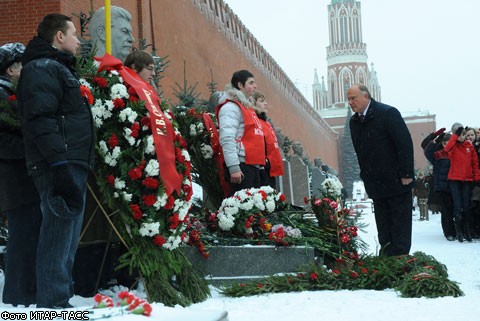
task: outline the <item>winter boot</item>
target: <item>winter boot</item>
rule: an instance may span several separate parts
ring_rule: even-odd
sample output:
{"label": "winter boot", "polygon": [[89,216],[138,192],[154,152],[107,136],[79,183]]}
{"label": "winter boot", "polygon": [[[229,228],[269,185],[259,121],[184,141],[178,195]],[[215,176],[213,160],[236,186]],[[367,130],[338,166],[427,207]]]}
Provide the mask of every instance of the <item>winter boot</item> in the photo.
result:
{"label": "winter boot", "polygon": [[472,242],[473,240],[471,234],[470,222],[470,218],[468,214],[464,213],[465,214],[463,220],[464,237],[468,242]]}
{"label": "winter boot", "polygon": [[466,239],[464,239],[462,221],[462,215],[460,214],[456,214],[454,218],[454,223],[457,237],[457,241],[462,242]]}

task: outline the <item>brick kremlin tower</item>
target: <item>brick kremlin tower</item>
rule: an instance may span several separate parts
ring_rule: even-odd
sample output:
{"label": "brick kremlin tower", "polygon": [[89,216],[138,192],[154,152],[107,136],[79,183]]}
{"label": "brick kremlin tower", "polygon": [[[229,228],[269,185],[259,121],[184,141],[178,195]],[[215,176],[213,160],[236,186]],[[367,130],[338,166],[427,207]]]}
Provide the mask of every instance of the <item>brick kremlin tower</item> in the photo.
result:
{"label": "brick kremlin tower", "polygon": [[[328,16],[329,44],[326,49],[327,67],[327,76],[320,79],[316,70],[314,71],[313,96],[313,108],[339,135],[338,147],[340,159],[340,176],[347,180],[344,171],[353,165],[343,163],[347,157],[346,153],[350,147],[346,146],[350,141],[348,126],[348,119],[351,113],[346,96],[347,88],[356,83],[362,83],[368,87],[373,98],[378,101],[382,101],[381,90],[373,63],[368,64],[367,45],[363,42],[361,12],[361,1],[349,0],[332,0],[328,7]],[[411,134],[414,143],[415,167],[419,169],[426,169],[429,165],[423,154],[420,143],[426,135],[435,130],[435,115],[419,111],[412,113],[401,113]]]}
{"label": "brick kremlin tower", "polygon": [[[349,87],[355,83],[364,83],[370,90],[372,95],[376,100],[381,101],[381,96],[380,87],[372,64],[370,69],[368,68],[366,45],[363,41],[362,33],[361,14],[361,5],[359,1],[349,0],[332,0],[330,5],[328,5],[329,46],[327,48],[327,61],[328,67],[326,85],[323,77],[320,83],[315,69],[313,89],[314,101],[314,109],[323,116],[333,113],[346,115],[346,105],[347,107],[346,92]],[[333,111],[330,109],[337,109]]]}

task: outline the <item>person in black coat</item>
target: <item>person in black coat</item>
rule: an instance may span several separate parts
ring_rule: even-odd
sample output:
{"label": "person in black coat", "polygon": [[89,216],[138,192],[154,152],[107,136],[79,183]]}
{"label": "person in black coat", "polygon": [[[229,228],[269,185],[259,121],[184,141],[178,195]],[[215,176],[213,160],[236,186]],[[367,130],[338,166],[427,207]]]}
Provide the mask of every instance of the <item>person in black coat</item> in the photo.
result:
{"label": "person in black coat", "polygon": [[447,240],[452,241],[456,240],[456,234],[453,217],[453,202],[448,181],[448,173],[450,169],[450,160],[447,152],[442,150],[452,135],[444,133],[445,128],[443,128],[431,134],[422,141],[421,145],[424,150],[424,154],[428,161],[433,165],[434,185],[434,191],[440,194],[441,206],[440,212],[441,214],[441,222],[443,233]]}
{"label": "person in black coat", "polygon": [[0,209],[8,218],[8,237],[6,255],[5,278],[2,301],[7,304],[28,306],[36,303],[35,269],[39,230],[41,219],[40,200],[32,179],[27,172],[22,132],[17,114],[17,108],[15,92],[15,83],[18,79],[22,68],[21,60],[25,47],[22,43],[9,43],[0,47],[0,105],[0,156]]}
{"label": "person in black coat", "polygon": [[33,179],[41,200],[42,220],[37,251],[37,294],[36,298],[37,308],[63,308],[70,307],[69,300],[74,294],[72,272],[75,255],[79,241],[84,213],[88,174],[94,163],[94,130],[92,113],[87,101],[81,94],[80,83],[75,71],[75,54],[80,44],[76,34],[75,26],[69,17],[61,14],[47,14],[37,27],[37,35],[29,43],[22,58],[23,69],[17,86],[18,106],[24,139],[27,168]]}
{"label": "person in black coat", "polygon": [[394,107],[375,101],[371,96],[367,87],[361,84],[356,84],[349,88],[347,95],[348,102],[354,114],[351,118],[349,123],[353,145],[355,149],[360,167],[360,176],[364,183],[367,193],[373,200],[378,235],[381,248],[381,254],[389,256],[395,256],[408,254],[411,247],[412,219],[412,190],[414,179],[413,143],[407,127],[399,111]]}

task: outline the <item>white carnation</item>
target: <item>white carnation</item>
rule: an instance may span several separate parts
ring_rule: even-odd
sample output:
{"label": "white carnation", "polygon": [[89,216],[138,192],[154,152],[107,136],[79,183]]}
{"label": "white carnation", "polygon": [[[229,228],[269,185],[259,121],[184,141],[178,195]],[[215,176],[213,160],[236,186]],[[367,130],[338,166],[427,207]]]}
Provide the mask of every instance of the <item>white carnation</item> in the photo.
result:
{"label": "white carnation", "polygon": [[155,149],[153,135],[149,135],[146,140],[145,149],[144,153],[148,155],[154,155],[155,153]]}
{"label": "white carnation", "polygon": [[241,209],[248,211],[252,209],[254,205],[254,201],[251,199],[247,199],[246,201],[241,203],[240,205]]}
{"label": "white carnation", "polygon": [[185,161],[189,162],[191,160],[190,157],[190,156],[187,150],[186,149],[182,149],[181,153],[182,155],[185,159]]}
{"label": "white carnation", "polygon": [[99,148],[102,154],[103,155],[109,152],[106,142],[103,140],[102,139],[99,143]]}
{"label": "white carnation", "polygon": [[127,120],[131,123],[133,124],[138,116],[138,114],[130,108],[129,107],[124,109],[119,113],[119,118],[124,122]]}
{"label": "white carnation", "polygon": [[114,104],[112,100],[106,100],[104,104],[106,110],[107,110],[111,112],[114,108]]}
{"label": "white carnation", "polygon": [[190,136],[195,137],[197,134],[196,128],[195,124],[191,124],[190,127]]}
{"label": "white carnation", "polygon": [[124,136],[131,146],[135,145],[136,140],[132,135],[131,137],[132,130],[129,128],[124,128]]}
{"label": "white carnation", "polygon": [[222,212],[220,212],[217,217],[218,219],[219,227],[224,231],[229,231],[234,225],[234,217],[226,213]]}
{"label": "white carnation", "polygon": [[121,180],[120,178],[116,177],[115,180],[114,185],[116,189],[121,190],[125,188],[126,186],[126,185],[125,181]]}
{"label": "white carnation", "polygon": [[144,170],[147,176],[154,177],[159,175],[159,164],[157,159],[151,159],[147,164]]}
{"label": "white carnation", "polygon": [[130,193],[124,192],[123,190],[122,194],[123,198],[126,202],[131,202],[132,200],[132,196],[134,196]]}
{"label": "white carnation", "polygon": [[163,247],[172,251],[173,250],[177,248],[178,248],[181,243],[181,238],[178,236],[173,236],[173,235],[168,237],[167,241],[163,246]]}
{"label": "white carnation", "polygon": [[156,203],[153,204],[153,207],[157,210],[158,210],[165,206],[167,202],[168,197],[167,196],[165,192],[162,196],[157,196],[157,200]]}
{"label": "white carnation", "polygon": [[275,202],[272,200],[270,200],[265,203],[266,209],[269,213],[272,213],[275,209]]}
{"label": "white carnation", "polygon": [[143,236],[152,237],[158,234],[159,234],[160,224],[159,222],[153,222],[151,223],[142,223],[142,224],[139,230],[140,235]]}
{"label": "white carnation", "polygon": [[116,85],[111,86],[111,89],[110,98],[113,100],[117,98],[119,98],[123,99],[123,98],[127,99],[130,97],[127,90],[126,86],[120,83],[114,84]]}

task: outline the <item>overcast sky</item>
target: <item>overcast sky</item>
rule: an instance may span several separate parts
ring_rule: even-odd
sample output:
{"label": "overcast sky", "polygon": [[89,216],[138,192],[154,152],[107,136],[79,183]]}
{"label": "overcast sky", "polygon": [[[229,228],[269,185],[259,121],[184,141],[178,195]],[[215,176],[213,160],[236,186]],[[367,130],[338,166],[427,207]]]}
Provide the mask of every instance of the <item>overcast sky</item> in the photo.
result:
{"label": "overcast sky", "polygon": [[[453,122],[457,121],[470,126],[480,126],[480,107],[475,93],[479,91],[480,61],[480,0],[403,0],[399,1],[377,0],[361,0],[363,40],[367,45],[368,63],[373,63],[381,86],[383,102],[395,106],[403,113],[409,113],[421,110],[436,114],[437,127],[450,127]],[[315,67],[320,78],[324,75],[326,80],[326,48],[328,44],[328,15],[327,6],[332,0],[224,0],[299,88],[309,101],[312,101],[312,88]]]}

